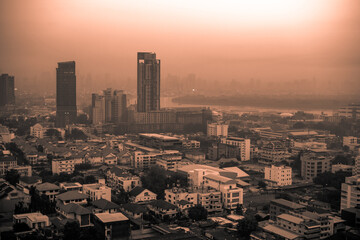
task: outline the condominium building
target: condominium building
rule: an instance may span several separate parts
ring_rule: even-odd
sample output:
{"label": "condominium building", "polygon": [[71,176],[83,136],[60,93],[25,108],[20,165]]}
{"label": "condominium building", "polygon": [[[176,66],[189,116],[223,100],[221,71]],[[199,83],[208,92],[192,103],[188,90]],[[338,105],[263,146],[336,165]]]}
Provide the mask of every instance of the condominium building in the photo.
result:
{"label": "condominium building", "polygon": [[331,159],[326,156],[313,153],[309,152],[304,154],[300,157],[301,163],[301,175],[303,179],[308,180],[312,180],[320,174],[326,172],[331,171],[331,167],[330,163]]}
{"label": "condominium building", "polygon": [[345,179],[345,183],[342,183],[341,190],[341,202],[340,209],[342,210],[348,208],[353,208],[359,205],[360,205],[360,175],[356,175],[354,176],[346,177]]}
{"label": "condominium building", "polygon": [[15,157],[8,155],[10,156],[0,156],[0,175],[5,175],[8,170],[17,166],[17,159],[16,161]]}
{"label": "condominium building", "polygon": [[228,126],[227,124],[219,123],[208,123],[207,126],[207,136],[220,136],[227,137],[228,135]]}
{"label": "condominium building", "polygon": [[44,137],[46,131],[46,127],[45,129],[41,124],[38,123],[34,125],[35,126],[30,127],[30,136],[37,137],[35,138],[40,138],[40,139]]}
{"label": "condominium building", "polygon": [[229,137],[225,138],[221,138],[221,144],[224,144],[226,148],[225,153],[225,157],[229,158],[233,157],[237,158],[237,157],[241,159],[241,161],[249,161],[250,159],[250,147],[251,147],[250,143],[250,139],[241,138],[235,137]]}
{"label": "condominium building", "polygon": [[287,166],[279,166],[271,165],[271,167],[265,167],[265,174],[264,178],[268,185],[269,186],[284,186],[291,185],[292,183],[292,168]]}
{"label": "condominium building", "polygon": [[343,139],[343,146],[345,146],[349,147],[350,150],[355,150],[355,149],[360,147],[360,138],[352,136],[344,136]]}
{"label": "condominium building", "polygon": [[265,164],[271,164],[278,163],[284,160],[288,160],[291,155],[290,154],[285,146],[283,142],[277,141],[272,141],[265,145],[259,149],[259,155],[260,159],[259,162]]}
{"label": "condominium building", "polygon": [[55,174],[65,173],[69,174],[73,173],[75,169],[75,165],[79,164],[84,163],[84,159],[82,158],[73,158],[69,159],[53,159],[52,162],[52,173]]}

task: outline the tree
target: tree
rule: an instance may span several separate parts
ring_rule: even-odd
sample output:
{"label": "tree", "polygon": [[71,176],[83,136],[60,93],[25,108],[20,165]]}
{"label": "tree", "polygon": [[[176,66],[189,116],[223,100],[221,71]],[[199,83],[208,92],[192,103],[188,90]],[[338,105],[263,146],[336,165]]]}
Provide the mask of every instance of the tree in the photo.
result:
{"label": "tree", "polygon": [[27,207],[26,207],[24,202],[22,201],[20,201],[15,205],[14,214],[21,214],[30,212],[30,209]]}
{"label": "tree", "polygon": [[249,239],[250,234],[257,229],[258,223],[255,218],[254,216],[246,215],[245,218],[241,219],[238,223],[237,229],[238,231],[238,235],[240,239]]}
{"label": "tree", "polygon": [[314,178],[313,182],[316,184],[318,184],[324,186],[324,187],[329,186],[335,187],[335,188],[340,190],[341,189],[341,185],[344,181],[345,183],[345,178],[352,175],[351,173],[342,171],[339,171],[335,173],[327,172],[326,172],[316,175],[318,176]]}
{"label": "tree", "polygon": [[7,181],[11,184],[15,186],[19,182],[20,176],[17,170],[13,169],[10,169],[12,170],[6,172],[5,179]]}
{"label": "tree", "polygon": [[86,184],[96,183],[96,180],[95,176],[91,175],[89,175],[85,177],[84,182]]}
{"label": "tree", "polygon": [[219,165],[220,168],[233,167],[235,167],[239,165],[239,162],[234,161],[230,161],[228,162],[221,162]]}
{"label": "tree", "polygon": [[206,209],[202,206],[201,205],[197,205],[193,207],[192,207],[188,210],[188,214],[189,218],[195,221],[206,220],[207,218],[208,213]]}
{"label": "tree", "polygon": [[157,194],[159,199],[163,199],[164,195],[164,190],[173,187],[187,187],[188,185],[187,178],[181,174],[168,171],[167,171],[162,168],[157,166],[153,166],[147,171],[144,174],[141,178],[144,187]]}
{"label": "tree", "polygon": [[64,232],[64,240],[78,240],[80,237],[80,227],[78,222],[77,221],[73,221],[71,222],[67,222],[64,227],[63,234]]}
{"label": "tree", "polygon": [[51,129],[53,128],[49,129],[45,132],[45,135],[49,137],[54,138],[60,139],[61,137],[61,135],[59,131],[55,129]]}
{"label": "tree", "polygon": [[263,181],[259,181],[258,184],[259,187],[264,189],[265,187],[266,189],[267,184]]}
{"label": "tree", "polygon": [[120,192],[117,194],[112,194],[112,201],[117,204],[124,204],[129,202],[130,196],[129,198],[129,193],[127,193],[124,189],[120,189]]}
{"label": "tree", "polygon": [[16,232],[20,232],[29,231],[31,230],[27,224],[23,222],[19,223],[15,223],[13,226],[13,231]]}
{"label": "tree", "polygon": [[241,204],[237,204],[237,206],[235,212],[235,213],[239,215],[243,215],[244,211],[243,210],[243,206]]}
{"label": "tree", "polygon": [[95,227],[87,227],[85,228],[81,228],[81,230],[79,240],[101,240],[104,238],[102,237],[101,237],[99,233],[96,229]]}
{"label": "tree", "polygon": [[73,171],[78,172],[91,169],[92,168],[91,164],[87,163],[83,163],[75,165],[75,170]]}

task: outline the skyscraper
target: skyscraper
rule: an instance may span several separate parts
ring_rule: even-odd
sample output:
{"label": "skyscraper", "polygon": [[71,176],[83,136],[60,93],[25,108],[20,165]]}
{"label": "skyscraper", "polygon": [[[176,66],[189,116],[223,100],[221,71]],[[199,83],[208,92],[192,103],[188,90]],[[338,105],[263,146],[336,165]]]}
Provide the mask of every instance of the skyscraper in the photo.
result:
{"label": "skyscraper", "polygon": [[105,102],[105,122],[109,123],[110,122],[112,121],[111,112],[111,108],[112,108],[111,104],[113,96],[113,93],[111,88],[107,88],[107,89],[102,92],[104,92]]}
{"label": "skyscraper", "polygon": [[0,106],[11,105],[15,104],[14,82],[14,76],[10,76],[7,74],[2,74],[0,77]]}
{"label": "skyscraper", "polygon": [[58,63],[58,67],[56,70],[56,127],[64,127],[69,124],[76,122],[77,113],[76,98],[76,84],[75,65],[75,61],[71,61],[67,62],[62,62]]}
{"label": "skyscraper", "polygon": [[112,98],[111,105],[112,109],[111,110],[112,122],[116,124],[123,123],[127,121],[127,105],[126,94],[121,90],[115,90]]}
{"label": "skyscraper", "polygon": [[156,59],[156,54],[148,52],[138,52],[137,59],[137,112],[143,112],[156,111],[160,110],[160,60]]}
{"label": "skyscraper", "polygon": [[105,97],[101,95],[96,94],[92,94],[92,117],[92,123],[96,125],[105,123],[106,110],[105,107]]}

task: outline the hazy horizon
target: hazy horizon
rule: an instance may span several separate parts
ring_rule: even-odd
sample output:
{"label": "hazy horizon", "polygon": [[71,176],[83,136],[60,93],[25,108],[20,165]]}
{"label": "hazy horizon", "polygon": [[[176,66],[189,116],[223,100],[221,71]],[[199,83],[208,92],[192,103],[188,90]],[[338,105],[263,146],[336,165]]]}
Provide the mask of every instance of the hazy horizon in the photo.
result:
{"label": "hazy horizon", "polygon": [[[86,87],[88,79],[101,84],[93,87],[115,87],[127,85],[131,86],[136,79],[136,54],[140,51],[155,51],[161,62],[162,85],[172,85],[170,74],[181,79],[193,74],[204,82],[235,82],[241,85],[252,79],[260,79],[262,83],[295,81],[300,79],[313,80],[321,83],[336,82],[357,82],[360,75],[360,0],[291,0],[283,1],[277,0],[229,1],[225,4],[219,1],[89,1],[82,0],[72,1],[54,1],[36,0],[32,1],[2,0],[0,4],[0,27],[2,31],[0,42],[0,73],[7,73],[15,76],[17,87],[46,86],[55,86],[55,70],[57,62],[75,60],[78,79],[83,82],[82,86]],[[320,92],[326,88],[325,84],[317,84]]]}

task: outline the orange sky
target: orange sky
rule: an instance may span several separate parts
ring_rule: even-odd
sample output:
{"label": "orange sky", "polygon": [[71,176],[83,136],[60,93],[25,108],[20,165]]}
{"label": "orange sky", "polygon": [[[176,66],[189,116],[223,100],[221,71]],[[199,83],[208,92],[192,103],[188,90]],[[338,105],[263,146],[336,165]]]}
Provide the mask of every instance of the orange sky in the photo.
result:
{"label": "orange sky", "polygon": [[349,80],[360,79],[360,0],[233,0],[223,1],[207,0],[157,1],[133,0],[129,1],[105,0],[0,0],[0,73],[8,73],[20,78],[31,75],[39,75],[45,71],[55,75],[55,69],[58,61],[76,60],[78,74],[109,74],[116,79],[136,78],[136,51],[154,51],[162,61],[162,76],[169,73],[183,75],[194,73],[200,78],[221,80],[259,78],[266,80],[290,80],[298,78],[307,78]]}

